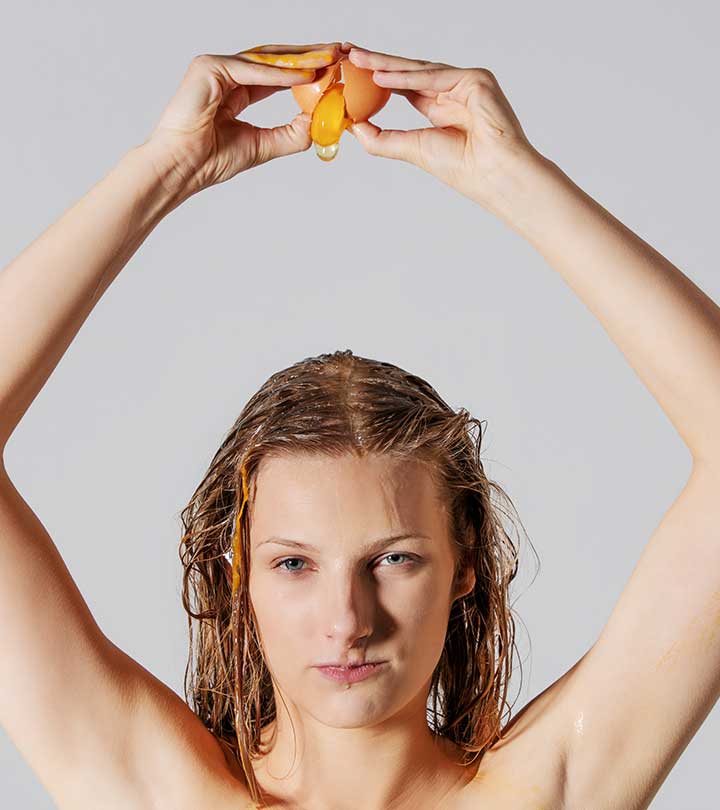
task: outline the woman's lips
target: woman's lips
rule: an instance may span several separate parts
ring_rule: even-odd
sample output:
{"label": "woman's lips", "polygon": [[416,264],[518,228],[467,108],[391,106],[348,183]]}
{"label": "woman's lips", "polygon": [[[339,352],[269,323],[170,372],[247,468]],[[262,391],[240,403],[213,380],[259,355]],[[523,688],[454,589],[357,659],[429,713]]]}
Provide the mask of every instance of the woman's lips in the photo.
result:
{"label": "woman's lips", "polygon": [[361,666],[345,668],[335,667],[317,667],[320,673],[330,679],[335,681],[352,683],[363,680],[375,673],[380,669],[384,667],[387,662],[377,662],[379,663],[361,665]]}

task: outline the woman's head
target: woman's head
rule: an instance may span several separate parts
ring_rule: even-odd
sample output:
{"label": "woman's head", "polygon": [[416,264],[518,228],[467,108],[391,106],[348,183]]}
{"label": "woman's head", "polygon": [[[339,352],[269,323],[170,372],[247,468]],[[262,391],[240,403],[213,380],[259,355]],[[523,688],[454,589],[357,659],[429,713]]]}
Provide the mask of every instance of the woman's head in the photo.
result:
{"label": "woman's head", "polygon": [[[478,756],[498,739],[511,669],[515,633],[507,591],[517,572],[518,552],[504,529],[492,494],[510,501],[499,486],[486,478],[480,458],[481,424],[464,409],[454,412],[427,382],[391,364],[358,357],[346,351],[306,359],[270,377],[245,406],[182,515],[184,534],[180,552],[184,567],[183,602],[190,618],[191,649],[186,674],[186,697],[206,725],[242,763],[254,800],[259,798],[249,759],[260,752],[260,730],[276,717],[278,699],[327,726],[351,728],[379,723],[420,700],[430,713],[431,729]],[[347,690],[321,676],[317,664],[365,659],[387,661],[369,681]],[[374,544],[396,535],[412,535],[381,548]],[[192,618],[200,620],[199,637],[194,651]],[[306,544],[302,547],[281,543],[278,538]],[[231,551],[232,573],[225,556]]]}

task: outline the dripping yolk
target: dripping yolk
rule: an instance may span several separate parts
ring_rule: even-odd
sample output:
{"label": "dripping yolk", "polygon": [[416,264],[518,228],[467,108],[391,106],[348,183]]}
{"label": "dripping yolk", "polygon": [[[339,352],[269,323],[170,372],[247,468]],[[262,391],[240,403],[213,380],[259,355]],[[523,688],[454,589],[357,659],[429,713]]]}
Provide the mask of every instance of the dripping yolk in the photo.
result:
{"label": "dripping yolk", "polygon": [[[332,161],[339,150],[339,142],[343,131],[355,121],[348,116],[344,95],[350,77],[344,77],[343,64],[348,57],[340,54],[335,46],[306,51],[298,50],[287,52],[280,51],[286,46],[278,45],[262,45],[243,51],[239,54],[245,60],[267,65],[290,68],[298,70],[307,69],[321,72],[321,80],[302,85],[292,86],[297,103],[305,110],[312,109],[310,132],[317,156],[324,161]],[[353,94],[356,109],[360,100],[360,108],[367,106],[377,109],[376,101],[380,101],[383,90],[369,81],[369,88],[363,89],[368,82],[358,78],[362,71],[356,67],[350,75],[356,86]],[[326,87],[318,100],[316,91],[319,84]],[[324,68],[330,68],[332,75],[328,76]]]}
{"label": "dripping yolk", "polygon": [[326,89],[317,103],[312,114],[310,133],[318,157],[323,160],[330,161],[336,156],[339,146],[339,141],[344,129],[353,122],[347,115],[344,94],[344,82],[335,82]]}

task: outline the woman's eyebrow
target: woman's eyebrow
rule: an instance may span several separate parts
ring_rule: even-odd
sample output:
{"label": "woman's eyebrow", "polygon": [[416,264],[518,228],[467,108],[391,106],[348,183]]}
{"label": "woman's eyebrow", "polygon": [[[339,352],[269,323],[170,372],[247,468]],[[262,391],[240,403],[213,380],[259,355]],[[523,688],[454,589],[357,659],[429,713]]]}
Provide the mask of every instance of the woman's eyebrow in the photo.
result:
{"label": "woman's eyebrow", "polygon": [[[372,553],[378,551],[387,546],[399,541],[409,539],[422,539],[429,540],[430,538],[422,533],[411,532],[378,539],[368,546],[367,552]],[[261,542],[258,547],[271,543],[310,550],[321,554],[321,550],[311,544],[276,536],[273,536]]]}

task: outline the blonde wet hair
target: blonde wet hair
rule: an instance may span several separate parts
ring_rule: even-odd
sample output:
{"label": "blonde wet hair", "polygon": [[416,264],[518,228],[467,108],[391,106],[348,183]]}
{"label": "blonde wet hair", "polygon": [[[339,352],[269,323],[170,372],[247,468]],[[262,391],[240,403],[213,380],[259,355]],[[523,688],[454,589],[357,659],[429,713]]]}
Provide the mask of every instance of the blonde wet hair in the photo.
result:
{"label": "blonde wet hair", "polygon": [[482,423],[462,407],[455,412],[425,380],[390,363],[360,357],[347,350],[307,358],[271,376],[247,403],[214,456],[208,470],[181,515],[183,531],[179,552],[183,568],[183,604],[188,616],[190,648],[184,683],[187,703],[243,771],[254,803],[264,806],[261,793],[250,760],[268,751],[261,747],[261,730],[276,717],[275,697],[248,592],[249,552],[249,513],[261,460],[277,455],[320,454],[328,456],[384,454],[423,461],[447,506],[456,561],[455,576],[469,563],[476,573],[474,590],[452,603],[444,647],[433,673],[428,701],[428,725],[435,734],[448,738],[463,750],[469,765],[502,737],[504,713],[512,714],[507,699],[515,642],[515,623],[508,590],[518,571],[519,551],[503,525],[503,517],[518,531],[505,506],[518,515],[504,489],[486,477],[481,457]]}

